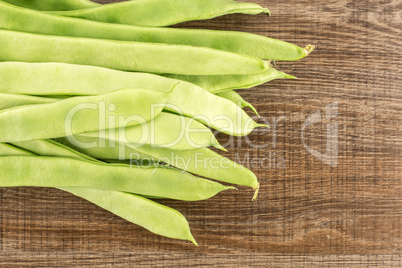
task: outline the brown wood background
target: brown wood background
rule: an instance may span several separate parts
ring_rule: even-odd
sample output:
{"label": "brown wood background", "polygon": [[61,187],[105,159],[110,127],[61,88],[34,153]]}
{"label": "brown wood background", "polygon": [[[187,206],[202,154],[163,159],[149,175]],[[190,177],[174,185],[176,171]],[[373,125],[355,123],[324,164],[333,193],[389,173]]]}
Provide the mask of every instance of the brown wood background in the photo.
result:
{"label": "brown wood background", "polygon": [[[194,235],[200,246],[160,237],[125,221],[81,199],[55,189],[37,188],[0,189],[0,267],[54,267],[58,266],[75,267],[132,267],[136,266],[153,267],[342,267],[401,267],[402,173],[401,158],[402,138],[401,132],[402,114],[402,34],[402,2],[397,0],[340,0],[276,1],[254,0],[272,10],[272,16],[231,15],[208,21],[187,23],[179,26],[225,30],[237,30],[266,35],[295,43],[302,46],[312,43],[318,47],[313,54],[302,61],[291,63],[278,62],[278,68],[296,76],[299,80],[275,81],[248,91],[240,91],[243,97],[255,105],[264,118],[286,116],[277,126],[276,136],[270,131],[257,131],[248,137],[253,143],[269,145],[264,149],[253,149],[242,139],[229,146],[228,157],[234,158],[235,154],[252,159],[275,158],[283,158],[286,164],[285,168],[252,166],[262,184],[258,201],[250,202],[252,191],[244,188],[236,192],[225,192],[208,201],[192,203],[164,200],[163,203],[181,211],[188,219]],[[339,115],[330,122],[339,124],[339,165],[333,168],[315,158],[305,150],[301,138],[301,127],[307,117],[318,110],[325,116],[325,106],[338,101]],[[306,138],[311,148],[324,152],[326,140],[326,120],[307,129]],[[228,137],[219,136],[223,144]],[[276,137],[276,148],[271,142]]]}

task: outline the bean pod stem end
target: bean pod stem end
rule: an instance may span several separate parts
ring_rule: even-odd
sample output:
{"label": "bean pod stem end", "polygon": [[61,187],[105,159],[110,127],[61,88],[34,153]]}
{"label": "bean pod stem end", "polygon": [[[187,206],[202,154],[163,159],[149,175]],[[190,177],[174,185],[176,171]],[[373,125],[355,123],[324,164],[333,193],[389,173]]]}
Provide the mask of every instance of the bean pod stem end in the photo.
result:
{"label": "bean pod stem end", "polygon": [[316,46],[309,44],[311,45],[306,46],[305,51],[306,56],[307,56],[314,51],[315,47]]}
{"label": "bean pod stem end", "polygon": [[260,187],[259,182],[255,188],[254,187],[255,191],[252,199],[253,203],[257,198],[259,191]]}

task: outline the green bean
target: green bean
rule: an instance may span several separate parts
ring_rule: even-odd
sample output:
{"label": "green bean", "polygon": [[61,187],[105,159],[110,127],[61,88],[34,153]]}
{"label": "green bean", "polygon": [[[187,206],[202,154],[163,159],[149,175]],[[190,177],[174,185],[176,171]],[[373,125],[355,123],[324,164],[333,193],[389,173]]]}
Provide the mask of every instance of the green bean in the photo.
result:
{"label": "green bean", "polygon": [[0,178],[0,187],[14,187],[23,186],[46,187],[81,187],[105,190],[123,191],[136,194],[153,196],[188,201],[195,201],[204,200],[212,197],[222,191],[229,189],[233,189],[233,187],[224,186],[219,183],[199,178],[175,169],[146,167],[139,167],[133,166],[100,164],[76,159],[60,157],[28,156],[11,156],[9,157],[0,157],[0,168],[3,174]]}
{"label": "green bean", "polygon": [[51,12],[54,14],[71,17],[81,18],[86,19],[103,22],[133,25],[148,26],[167,26],[183,22],[195,20],[205,20],[228,14],[238,13],[255,15],[253,14],[268,13],[269,15],[269,10],[253,3],[242,3],[231,0],[178,0],[174,1],[168,0],[136,0],[134,1],[127,1],[107,4],[95,7],[77,10],[61,11]]}
{"label": "green bean", "polygon": [[100,5],[100,4],[86,0],[30,0],[2,0],[14,5],[41,11],[61,11],[74,10],[95,7]]}
{"label": "green bean", "polygon": [[27,105],[32,104],[36,104],[51,103],[57,101],[57,99],[51,98],[44,98],[40,97],[23,95],[19,94],[14,94],[0,93],[0,110],[3,110],[19,106]]}
{"label": "green bean", "polygon": [[[100,163],[103,161],[98,160],[87,155],[79,152],[69,147],[55,141],[51,140],[29,140],[31,141],[15,142],[10,144],[16,148],[28,151],[36,155],[43,156],[61,157],[65,157],[76,158],[84,161],[84,160],[92,162],[96,162]],[[3,156],[7,155],[7,154],[3,154]],[[10,155],[16,155],[14,154],[8,154]]]}
{"label": "green bean", "polygon": [[[87,188],[69,187],[57,188],[64,190],[89,201],[111,212],[116,215],[133,223],[141,226],[152,232],[163,236],[190,241],[197,245],[192,235],[187,221],[182,214],[177,211],[165,206],[161,205],[142,197],[132,194],[115,191],[99,190]],[[43,154],[55,156],[61,156],[81,158],[86,161],[88,157],[72,150],[68,147],[64,146],[53,141],[38,140],[19,143],[19,145],[29,149],[21,149],[8,144],[0,143],[0,156],[31,156],[37,154]],[[34,153],[29,151],[34,149]]]}
{"label": "green bean", "polygon": [[[128,88],[138,88],[149,89],[157,91],[164,90],[175,87],[174,93],[180,89],[179,80],[170,79],[157,75],[147,73],[125,72],[101,67],[60,63],[0,62],[0,92],[23,94],[38,95],[42,95],[46,96],[51,95],[81,96],[105,94],[119,89]],[[178,94],[184,94],[183,91]]]}
{"label": "green bean", "polygon": [[131,152],[135,153],[139,151],[142,155],[147,154],[156,157],[162,161],[197,175],[220,181],[238,185],[247,186],[257,190],[259,189],[259,184],[256,175],[245,167],[222,156],[207,148],[203,148],[194,150],[178,151],[163,148],[157,149],[149,148],[149,146],[144,146],[131,151],[129,147],[125,147],[129,154]]}
{"label": "green bean", "polygon": [[265,83],[277,79],[296,79],[296,77],[287,74],[279,71],[273,68],[269,68],[267,71],[262,74],[254,75],[241,75],[209,76],[194,76],[184,75],[166,74],[162,76],[174,79],[186,81],[199,86],[212,93],[216,94],[222,92],[229,91],[227,90],[246,89],[251,88]]}
{"label": "green bean", "polygon": [[93,39],[42,35],[10,31],[0,30],[0,61],[52,62],[60,62],[99,66],[128,71],[141,71],[155,73],[171,73],[195,75],[224,74],[257,74],[266,71],[269,67],[268,62],[252,57],[214,49],[181,45],[160,44]]}
{"label": "green bean", "polygon": [[[266,127],[266,125],[258,124],[254,121],[243,111],[237,105],[230,101],[220,97],[216,96],[196,87],[193,93],[188,90],[183,91],[190,94],[195,93],[201,93],[200,97],[203,97],[206,101],[199,105],[191,107],[191,100],[193,103],[196,99],[192,98],[192,95],[186,95],[174,94],[179,98],[174,102],[178,103],[181,102],[184,109],[182,109],[177,106],[170,104],[162,108],[167,111],[171,110],[191,117],[226,134],[241,136],[246,135],[252,131],[255,127]],[[203,136],[202,140],[206,141],[209,131],[207,132],[205,128],[184,118],[189,126],[195,125],[189,129],[184,128],[184,133],[181,134],[173,125],[169,125],[169,132],[170,136],[162,136],[158,138],[167,140],[177,134],[177,138],[181,136],[185,137],[195,135],[194,139],[200,141]],[[52,99],[41,97],[34,97],[34,104],[54,102],[60,99]],[[20,94],[6,94],[16,100],[20,99],[25,104],[29,104],[30,99]],[[185,144],[192,140],[191,136],[190,139],[176,144],[178,150],[185,146],[195,146],[198,144]],[[224,150],[215,139],[211,135],[211,146]],[[198,134],[190,130],[197,126],[203,133]],[[135,128],[133,136],[136,137],[142,132]],[[212,110],[208,106],[209,102],[217,104]],[[150,140],[142,140],[140,144],[144,142],[146,143]],[[225,122],[232,123],[232,125],[225,125]],[[161,141],[160,145],[169,144]],[[11,102],[6,105],[11,107]],[[200,114],[204,111],[206,111],[204,115]],[[196,96],[199,94],[192,94]],[[183,111],[190,111],[186,113]],[[72,134],[65,134],[69,136]]]}
{"label": "green bean", "polygon": [[[157,157],[152,157],[148,154],[143,154],[138,152],[139,148],[134,149],[129,147],[125,145],[116,144],[116,146],[97,146],[89,148],[87,146],[83,147],[73,142],[66,137],[52,139],[55,141],[83,154],[87,155],[93,158],[100,159],[103,161],[110,163],[117,163],[121,162],[126,163],[130,160],[135,161],[141,161],[144,159],[149,160],[155,162],[159,162]],[[96,139],[88,137],[83,137],[80,142],[84,142],[88,143],[96,141]],[[140,148],[147,148],[151,151],[158,151],[162,148],[152,148],[144,145]],[[135,157],[130,157],[131,152]],[[183,151],[176,151],[179,152],[185,152]],[[188,172],[192,173],[191,171]]]}
{"label": "green bean", "polygon": [[259,115],[257,111],[252,104],[244,100],[236,91],[231,90],[219,93],[216,94],[219,96],[229,100],[233,102],[241,108],[250,108],[259,118]]}
{"label": "green bean", "polygon": [[58,101],[53,103],[21,106],[0,111],[0,141],[5,142],[11,142],[41,139],[52,138],[105,129],[112,125],[110,120],[114,118],[113,128],[131,126],[143,123],[150,120],[161,112],[163,107],[155,106],[152,112],[150,106],[155,103],[165,103],[170,93],[138,89],[125,89],[115,91],[107,94],[87,97],[76,97]]}
{"label": "green bean", "polygon": [[98,131],[83,133],[76,135],[76,137],[69,137],[74,139],[72,140],[80,139],[80,137],[88,137],[95,138],[98,140],[108,140],[108,142],[118,142],[122,144],[127,144],[134,147],[139,147],[148,143],[151,147],[160,148],[169,148],[177,150],[188,150],[213,146],[217,148],[225,150],[219,143],[210,129],[193,119],[188,118],[169,113],[163,112],[152,120],[140,125],[129,127],[122,129],[114,129],[101,133]]}
{"label": "green bean", "polygon": [[57,63],[38,63],[4,62],[0,64],[0,91],[10,93],[16,93],[36,95],[92,95],[103,94],[123,88],[144,88],[154,90],[165,90],[174,87],[173,91],[168,99],[164,109],[193,118],[219,131],[230,135],[243,136],[249,134],[254,128],[264,126],[256,123],[243,111],[230,101],[207,92],[203,89],[190,83],[150,74],[124,72],[98,67]]}
{"label": "green bean", "polygon": [[[89,137],[96,138],[100,142],[107,139],[109,143],[117,142],[131,144],[131,146],[138,147],[144,144],[148,144],[154,147],[165,147],[177,150],[190,150],[192,149],[213,146],[219,149],[225,150],[219,143],[211,131],[201,123],[189,118],[169,113],[162,112],[152,120],[139,125],[117,129],[112,129],[102,132],[97,131],[81,133],[68,138],[78,144],[81,137]],[[10,102],[5,109],[26,104],[45,103],[46,101],[53,102],[58,100],[14,94],[0,94],[0,97],[6,95],[5,102],[10,99],[15,101],[16,105],[12,106]],[[18,99],[20,95],[22,100]],[[3,102],[0,99],[0,104]]]}
{"label": "green bean", "polygon": [[[94,66],[77,65],[61,63],[36,63],[14,62],[0,62],[0,91],[11,93],[44,95],[48,96],[53,94],[66,95],[95,95],[107,93],[113,90],[132,87],[156,90],[167,87],[172,87],[180,81],[186,81],[196,85],[214,94],[230,90],[251,88],[276,79],[295,79],[296,77],[289,75],[270,67],[264,74],[254,75],[233,75],[221,76],[217,75],[207,76],[192,76],[169,74],[165,74],[162,76],[146,73],[130,72],[125,72]],[[178,85],[173,93],[181,90],[182,86]],[[180,92],[176,94],[190,94],[190,92]],[[191,87],[185,83],[185,88]],[[194,91],[197,89],[190,89]]]}
{"label": "green bean", "polygon": [[[85,154],[98,159],[131,160],[141,160],[145,159],[158,162],[163,162],[175,167],[200,176],[215,180],[243,186],[249,186],[258,191],[259,184],[255,174],[248,169],[218,154],[207,148],[183,151],[173,150],[165,148],[152,148],[146,145],[139,148],[132,148],[128,146],[102,147],[84,148],[74,145],[66,138],[58,138],[57,141],[78,151]],[[87,137],[87,142],[94,141]]]}
{"label": "green bean", "polygon": [[193,242],[196,246],[197,244],[191,233],[189,225],[187,221],[183,215],[177,211],[166,206],[161,205],[145,198],[137,195],[122,192],[112,191],[106,191],[94,189],[88,189],[72,187],[63,187],[62,189],[75,195],[83,198],[115,214],[120,217],[140,226],[156,234],[176,239],[187,240]]}
{"label": "green bean", "polygon": [[229,31],[221,31],[165,28],[157,27],[146,27],[121,25],[97,22],[81,19],[71,18],[47,14],[36,11],[17,7],[0,1],[0,28],[41,34],[82,37],[128,41],[174,44],[188,45],[206,47],[228,51],[264,59],[291,61],[300,59],[305,57],[315,48],[311,45],[304,48],[282,41],[266,37],[248,33]]}

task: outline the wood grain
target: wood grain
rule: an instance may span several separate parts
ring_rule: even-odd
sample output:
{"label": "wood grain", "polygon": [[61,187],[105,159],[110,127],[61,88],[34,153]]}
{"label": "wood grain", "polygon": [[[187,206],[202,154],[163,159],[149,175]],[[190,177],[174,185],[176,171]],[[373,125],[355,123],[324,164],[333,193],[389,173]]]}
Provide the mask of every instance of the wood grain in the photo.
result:
{"label": "wood grain", "polygon": [[[178,27],[245,31],[269,36],[292,42],[302,46],[312,43],[317,46],[316,52],[304,60],[290,63],[277,62],[279,69],[299,77],[298,80],[275,81],[251,90],[239,91],[244,98],[254,104],[262,116],[271,122],[279,119],[275,130],[257,130],[247,138],[255,144],[267,146],[258,149],[248,145],[245,138],[231,140],[220,134],[219,140],[228,145],[227,157],[254,160],[251,169],[259,176],[262,186],[258,200],[250,203],[252,191],[244,188],[236,192],[226,192],[206,201],[193,203],[163,200],[162,203],[179,210],[188,218],[194,235],[200,246],[156,236],[109,213],[81,199],[55,189],[37,188],[13,188],[0,190],[0,267],[54,267],[58,266],[73,267],[134,267],[212,267],[401,267],[402,177],[402,135],[401,131],[402,107],[402,2],[397,0],[327,1],[272,1],[255,0],[255,2],[270,8],[272,16],[231,15],[208,21],[185,23]],[[332,168],[307,152],[302,140],[302,125],[308,117],[319,110],[325,120],[307,129],[305,135],[308,147],[325,153],[328,123],[338,124],[338,165]],[[325,107],[335,102],[338,106],[338,116],[330,120],[325,119]],[[264,159],[266,164],[262,166],[254,163]]]}

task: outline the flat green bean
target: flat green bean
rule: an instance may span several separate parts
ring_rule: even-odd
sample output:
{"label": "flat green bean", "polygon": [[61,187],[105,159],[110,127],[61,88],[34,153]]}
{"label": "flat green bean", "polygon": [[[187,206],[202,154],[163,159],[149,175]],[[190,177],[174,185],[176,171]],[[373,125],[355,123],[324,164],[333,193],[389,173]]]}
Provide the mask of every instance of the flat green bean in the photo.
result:
{"label": "flat green bean", "polygon": [[[164,236],[177,239],[188,240],[197,245],[196,241],[191,234],[188,223],[184,216],[177,211],[170,208],[136,195],[117,191],[100,190],[88,188],[69,187],[57,188],[64,190],[89,201],[111,212],[116,215],[133,223],[141,226],[154,233]],[[46,155],[82,158],[84,160],[88,160],[88,157],[72,150],[68,147],[64,146],[53,141],[38,140],[19,143],[19,145],[26,148],[21,149],[8,144],[0,143],[0,156],[30,156],[45,153]]]}
{"label": "flat green bean", "polygon": [[[108,160],[112,159],[117,160],[142,160],[146,159],[158,162],[162,162],[194,174],[211,179],[238,185],[247,186],[257,190],[259,187],[259,183],[255,174],[245,167],[222,156],[207,148],[183,151],[174,150],[163,148],[152,148],[146,145],[139,148],[133,148],[126,146],[105,147],[83,148],[75,145],[65,138],[58,138],[57,141],[80,152],[95,158]],[[90,142],[89,138],[87,141]]]}
{"label": "flat green bean", "polygon": [[175,210],[152,201],[140,196],[123,192],[113,191],[106,191],[94,189],[71,187],[64,187],[60,189],[68,192],[85,199],[111,212],[116,215],[133,223],[139,225],[156,234],[171,238],[191,241],[193,244],[198,245],[191,233],[188,222],[182,214]]}
{"label": "flat green bean", "polygon": [[120,165],[113,165],[97,163],[70,158],[60,157],[28,156],[4,156],[0,158],[0,168],[2,172],[0,179],[0,187],[17,187],[22,186],[45,187],[79,187],[92,188],[102,190],[122,191],[137,194],[188,201],[195,201],[204,200],[212,197],[222,191],[233,188],[208,180],[196,177],[179,170],[164,168],[143,167]]}
{"label": "flat green bean", "polygon": [[[115,128],[130,126],[141,124],[152,119],[161,112],[163,107],[155,106],[153,110],[149,107],[156,103],[165,103],[170,93],[165,92],[137,89],[123,89],[102,95],[85,97],[76,97],[58,101],[53,103],[30,105],[22,106],[0,111],[0,142],[13,142],[40,139],[54,138],[81,133],[105,129],[112,125]],[[114,121],[113,125],[110,123]]]}
{"label": "flat green bean", "polygon": [[219,143],[210,129],[193,119],[188,118],[169,113],[162,112],[152,120],[140,125],[119,129],[111,129],[102,133],[98,131],[82,133],[68,138],[78,142],[81,137],[85,137],[94,138],[98,140],[107,140],[108,143],[112,142],[113,144],[116,142],[129,145],[133,147],[140,147],[143,145],[147,144],[155,148],[169,148],[177,150],[188,150],[213,146],[217,148],[225,150]]}
{"label": "flat green bean", "polygon": [[[117,70],[94,66],[50,62],[40,63],[14,62],[0,62],[0,92],[34,95],[42,95],[46,96],[51,95],[81,96],[105,94],[119,89],[128,88],[138,88],[149,89],[157,91],[166,91],[166,88],[171,88],[175,87],[174,93],[181,90],[179,84],[180,80],[170,79],[157,75],[146,73],[117,71]],[[188,94],[191,92],[179,92],[179,94]]]}
{"label": "flat green bean", "polygon": [[[37,11],[14,6],[0,1],[0,28],[4,29],[51,35],[83,37],[126,41],[149,42],[155,43],[176,44],[206,47],[233,52],[263,59],[291,61],[298,60],[307,56],[315,47],[310,45],[304,48],[282,41],[271,38],[243,32],[184,29],[134,26],[97,22],[82,19],[57,16]],[[219,74],[211,72],[212,76]]]}
{"label": "flat green bean", "polygon": [[241,108],[250,108],[259,118],[259,115],[257,111],[252,104],[244,100],[236,91],[230,90],[228,91],[227,91],[215,94],[217,95],[224,98],[229,100],[233,102]]}
{"label": "flat green bean", "polygon": [[5,2],[18,6],[31,9],[43,11],[61,11],[74,10],[95,7],[100,5],[100,4],[87,0],[2,0]]}
{"label": "flat green bean", "polygon": [[261,74],[255,75],[244,75],[204,76],[174,75],[176,74],[164,74],[163,76],[174,79],[186,81],[199,86],[208,91],[214,94],[224,92],[229,90],[246,89],[252,88],[270,81],[277,79],[296,79],[296,77],[287,74],[283,72],[277,70],[271,67],[265,72]]}
{"label": "flat green bean", "polygon": [[103,94],[123,88],[142,88],[154,90],[165,90],[175,87],[163,109],[193,118],[219,131],[230,135],[243,136],[249,134],[254,128],[262,126],[254,121],[243,111],[230,101],[214,95],[195,85],[183,81],[171,79],[151,74],[126,72],[118,71],[99,67],[67,64],[61,63],[34,63],[12,62],[1,62],[0,67],[0,92],[14,93],[36,95],[94,95]]}
{"label": "flat green bean", "polygon": [[205,20],[228,14],[238,13],[255,15],[253,14],[268,13],[269,15],[269,10],[253,3],[236,2],[232,0],[177,0],[173,1],[169,0],[136,0],[108,4],[84,9],[52,12],[54,14],[103,22],[144,26],[167,26],[183,22],[195,20]]}
{"label": "flat green bean", "polygon": [[52,62],[60,62],[107,67],[113,69],[131,71],[139,71],[155,73],[172,73],[193,75],[232,74],[255,74],[262,73],[269,68],[269,63],[252,57],[214,49],[193,46],[134,42],[128,42],[87,38],[52,36],[27,33],[4,30],[0,30],[0,61]]}

